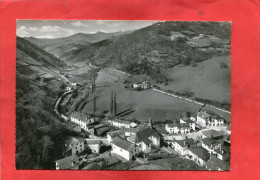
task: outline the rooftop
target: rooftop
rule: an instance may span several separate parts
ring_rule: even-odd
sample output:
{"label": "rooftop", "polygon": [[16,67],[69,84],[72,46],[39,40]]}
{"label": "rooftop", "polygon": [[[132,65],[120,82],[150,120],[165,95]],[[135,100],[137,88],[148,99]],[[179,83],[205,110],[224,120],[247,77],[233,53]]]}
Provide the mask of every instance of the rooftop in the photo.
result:
{"label": "rooftop", "polygon": [[131,141],[137,143],[144,141],[146,141],[147,138],[153,136],[158,137],[156,138],[160,138],[160,136],[157,132],[157,131],[151,128],[146,128],[144,129],[139,131],[135,134],[131,136],[130,137]]}
{"label": "rooftop", "polygon": [[90,145],[96,144],[100,144],[103,142],[101,140],[97,139],[86,139],[87,144],[92,144]]}
{"label": "rooftop", "polygon": [[223,119],[223,118],[216,114],[211,112],[201,111],[200,110],[197,114],[197,116],[198,116],[204,119],[209,119],[213,118],[218,119]]}
{"label": "rooftop", "polygon": [[67,169],[71,169],[72,168],[78,164],[79,164],[79,160],[77,156],[75,155],[67,157],[66,158],[60,159],[56,161],[54,161],[58,164],[59,168],[59,169],[63,169],[63,170]]}
{"label": "rooftop", "polygon": [[201,147],[191,147],[189,150],[199,158],[205,161],[206,161],[208,160],[210,155],[209,153],[205,148]]}
{"label": "rooftop", "polygon": [[221,133],[213,129],[209,129],[211,130],[207,130],[201,131],[202,134],[208,138],[214,138],[218,137],[223,136]]}
{"label": "rooftop", "polygon": [[86,121],[91,118],[90,116],[79,112],[74,111],[73,113],[72,111],[71,117],[73,117],[81,120],[82,121]]}
{"label": "rooftop", "polygon": [[218,170],[220,169],[224,171],[229,171],[230,169],[230,163],[227,161],[223,161],[214,156],[212,156],[206,163],[207,168],[211,170]]}
{"label": "rooftop", "polygon": [[206,145],[209,146],[214,145],[215,146],[220,144],[222,143],[218,140],[216,140],[209,138],[205,138],[201,140],[203,141],[202,142]]}
{"label": "rooftop", "polygon": [[181,147],[185,147],[190,145],[194,145],[197,143],[191,138],[187,138],[189,139],[179,140],[175,140],[175,142],[179,144]]}
{"label": "rooftop", "polygon": [[127,151],[131,151],[135,146],[135,145],[126,140],[121,138],[117,136],[113,138],[112,143],[113,144]]}

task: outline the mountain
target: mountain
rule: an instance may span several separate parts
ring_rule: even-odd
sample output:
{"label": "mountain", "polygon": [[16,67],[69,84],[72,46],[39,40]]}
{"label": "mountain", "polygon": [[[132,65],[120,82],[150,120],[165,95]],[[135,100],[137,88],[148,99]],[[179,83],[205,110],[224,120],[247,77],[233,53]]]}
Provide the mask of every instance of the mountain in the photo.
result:
{"label": "mountain", "polygon": [[25,38],[26,39],[31,42],[37,45],[48,52],[63,60],[68,60],[69,62],[70,58],[66,56],[68,56],[68,55],[71,51],[80,49],[85,48],[85,46],[111,37],[120,35],[132,32],[130,31],[123,32],[121,31],[113,33],[107,33],[99,31],[93,34],[78,33],[67,37],[65,37],[54,39],[43,39],[31,37]]}
{"label": "mountain", "polygon": [[[86,61],[101,66],[115,66],[115,67],[129,72],[134,74],[151,73],[157,72],[159,68],[169,68],[179,64],[189,65],[209,59],[215,56],[230,54],[230,41],[231,27],[229,23],[219,22],[160,22],[138,30],[131,33],[107,39],[87,45],[76,50],[70,51],[73,55],[70,59],[71,62]],[[177,35],[181,35],[181,38],[173,38]]]}

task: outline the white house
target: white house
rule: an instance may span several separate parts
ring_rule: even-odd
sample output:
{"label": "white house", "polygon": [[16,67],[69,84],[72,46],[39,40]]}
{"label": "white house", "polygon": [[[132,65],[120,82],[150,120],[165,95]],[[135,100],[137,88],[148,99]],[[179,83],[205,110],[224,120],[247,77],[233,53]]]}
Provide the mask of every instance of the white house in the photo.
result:
{"label": "white house", "polygon": [[90,149],[92,153],[99,153],[100,152],[101,144],[102,146],[102,141],[101,140],[91,139],[86,139],[86,143],[89,149]]}
{"label": "white house", "polygon": [[78,157],[75,155],[73,155],[62,159],[60,159],[56,161],[55,162],[56,166],[56,170],[65,170],[74,169],[76,169],[74,170],[79,169],[79,163],[80,165]]}
{"label": "white house", "polygon": [[138,89],[145,90],[151,88],[151,84],[147,81],[142,81],[144,82],[134,83],[133,82],[132,86],[134,89]]}
{"label": "white house", "polygon": [[83,114],[78,112],[73,112],[70,117],[71,118],[71,122],[73,122],[81,126],[81,128],[87,131],[88,129],[87,125],[92,123],[96,120],[88,115]]}
{"label": "white house", "polygon": [[216,140],[208,138],[205,138],[200,141],[202,142],[201,146],[207,150],[208,150],[209,153],[214,154],[218,154],[214,151],[216,150],[220,148],[221,148],[221,142],[220,140]]}
{"label": "white house", "polygon": [[132,128],[137,126],[137,124],[133,122],[128,121],[119,119],[114,119],[110,120],[107,120],[107,122],[108,122],[113,126],[119,128]]}
{"label": "white house", "polygon": [[137,132],[138,133],[134,134],[127,138],[127,140],[131,142],[136,144],[138,147],[140,152],[147,153],[151,152],[151,148],[153,147],[157,148],[160,147],[160,136],[156,130],[148,127],[149,128],[146,128]]}
{"label": "white house", "polygon": [[111,153],[112,155],[115,154],[122,157],[127,160],[129,161],[134,157],[138,155],[139,153],[138,147],[134,144],[120,137],[116,136],[117,137],[114,137],[111,144],[112,144],[112,149]]}
{"label": "white house", "polygon": [[184,118],[180,118],[180,123],[187,123],[190,127],[191,130],[195,131],[195,125],[196,127],[195,120],[197,120],[193,117],[187,117],[189,118],[186,117]]}
{"label": "white house", "polygon": [[205,166],[206,162],[209,160],[210,156],[209,152],[204,148],[202,147],[191,147],[188,151],[189,159],[190,159],[196,163],[200,166]]}
{"label": "white house", "polygon": [[197,124],[203,127],[218,126],[224,125],[224,119],[221,117],[215,114],[204,111],[201,111],[197,113]]}
{"label": "white house", "polygon": [[180,134],[186,133],[190,133],[191,128],[190,125],[184,122],[185,123],[178,123],[166,124],[165,127],[166,131],[171,134],[173,133],[177,134],[182,133]]}
{"label": "white house", "polygon": [[192,139],[190,138],[188,139],[181,140],[177,140],[170,142],[169,141],[169,146],[172,148],[181,155],[183,156],[189,153],[188,152],[187,150],[192,147],[196,146],[196,142]]}
{"label": "white house", "polygon": [[76,155],[84,151],[85,149],[85,139],[84,139],[80,137],[69,137],[65,142],[65,149],[63,154],[66,156]]}

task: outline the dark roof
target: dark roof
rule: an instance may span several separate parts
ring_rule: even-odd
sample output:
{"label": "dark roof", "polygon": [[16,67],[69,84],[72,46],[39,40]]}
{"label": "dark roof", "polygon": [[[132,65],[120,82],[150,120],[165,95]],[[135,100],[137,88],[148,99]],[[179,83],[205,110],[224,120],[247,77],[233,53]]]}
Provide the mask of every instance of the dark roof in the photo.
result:
{"label": "dark roof", "polygon": [[150,141],[152,140],[150,140],[147,138],[143,139],[142,143],[143,142],[147,145],[153,142]]}
{"label": "dark roof", "polygon": [[185,123],[177,123],[177,127],[180,129],[185,129],[190,128],[189,124]]}
{"label": "dark roof", "polygon": [[112,138],[119,135],[123,134],[125,133],[120,130],[116,130],[116,131],[107,132],[107,135],[111,136]]}
{"label": "dark roof", "polygon": [[213,146],[218,145],[222,143],[218,140],[215,140],[211,138],[204,138],[203,140],[202,138],[202,142],[206,145],[208,146],[215,145]]}
{"label": "dark roof", "polygon": [[207,130],[201,131],[202,134],[209,138],[214,138],[218,137],[223,136],[221,133],[213,129],[209,129],[211,130]]}
{"label": "dark roof", "polygon": [[63,170],[67,169],[71,169],[79,164],[79,160],[77,156],[75,155],[67,157],[66,158],[60,159],[54,162],[58,163],[59,169],[63,169]]}
{"label": "dark roof", "polygon": [[130,138],[133,142],[137,143],[141,142],[145,140],[149,137],[153,136],[159,138],[160,138],[160,136],[157,131],[151,128],[146,128],[144,129],[139,131],[135,134],[130,137]]}
{"label": "dark roof", "polygon": [[111,130],[111,127],[105,126],[95,129],[97,135],[100,136],[107,132],[107,131]]}
{"label": "dark roof", "polygon": [[81,169],[83,170],[94,170],[101,169],[101,166],[99,164],[95,163],[90,163],[92,164],[89,164],[86,166]]}
{"label": "dark roof", "polygon": [[181,147],[185,147],[189,145],[195,145],[196,144],[195,140],[191,139],[193,138],[187,138],[189,139],[179,140],[175,140],[175,142],[179,144]]}
{"label": "dark roof", "polygon": [[210,155],[209,153],[205,148],[201,147],[191,147],[189,150],[199,158],[205,161],[205,163],[208,159]]}
{"label": "dark roof", "polygon": [[136,146],[130,142],[117,136],[113,138],[112,143],[113,144],[127,151],[130,151]]}
{"label": "dark roof", "polygon": [[136,133],[141,130],[138,129],[136,128],[123,128],[120,130],[124,132]]}
{"label": "dark roof", "polygon": [[225,161],[221,160],[214,156],[212,156],[206,163],[206,167],[211,170],[218,170],[219,168],[224,171],[229,171],[230,169],[230,165],[229,161]]}
{"label": "dark roof", "polygon": [[103,142],[100,140],[92,139],[94,140],[90,139],[86,139],[87,144],[101,144]]}

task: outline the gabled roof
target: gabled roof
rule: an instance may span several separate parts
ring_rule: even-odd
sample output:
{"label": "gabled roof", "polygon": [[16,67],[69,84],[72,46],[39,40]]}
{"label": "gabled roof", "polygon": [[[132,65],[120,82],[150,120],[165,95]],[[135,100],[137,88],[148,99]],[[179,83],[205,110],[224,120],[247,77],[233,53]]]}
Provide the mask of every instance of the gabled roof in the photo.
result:
{"label": "gabled roof", "polygon": [[116,130],[116,131],[107,132],[107,135],[111,136],[112,138],[119,135],[123,134],[125,133],[120,130]]}
{"label": "gabled roof", "polygon": [[102,141],[101,140],[91,139],[86,139],[87,144],[92,145],[97,144],[97,145],[102,143]]}
{"label": "gabled roof", "polygon": [[113,138],[112,143],[113,144],[127,151],[132,151],[130,150],[134,149],[135,145],[128,141],[117,136]]}
{"label": "gabled roof", "polygon": [[63,169],[63,170],[67,169],[71,169],[75,166],[79,164],[79,160],[77,156],[75,155],[67,157],[66,158],[60,159],[56,161],[54,161],[58,164],[59,168],[59,169]]}
{"label": "gabled roof", "polygon": [[189,124],[185,123],[178,123],[176,124],[179,129],[186,129],[190,128]]}
{"label": "gabled roof", "polygon": [[211,112],[201,111],[200,110],[197,114],[197,116],[198,116],[204,119],[209,119],[213,118],[218,119],[223,119],[223,118],[216,114]]}
{"label": "gabled roof", "polygon": [[174,141],[182,147],[186,147],[190,145],[194,145],[197,143],[191,138],[187,138],[189,139],[180,140],[176,140]]}
{"label": "gabled roof", "polygon": [[144,129],[139,131],[135,134],[130,137],[131,140],[133,140],[133,142],[138,143],[143,141],[149,137],[153,136],[159,138],[160,138],[160,136],[157,132],[157,131],[151,128],[146,128]]}
{"label": "gabled roof", "polygon": [[224,171],[229,171],[230,169],[230,165],[229,161],[225,161],[221,160],[214,156],[212,156],[206,163],[206,167],[211,170],[218,170],[220,169]]}
{"label": "gabled roof", "polygon": [[207,130],[201,131],[202,134],[208,138],[214,138],[218,137],[223,136],[221,133],[213,129],[209,129],[211,130]]}
{"label": "gabled roof", "polygon": [[189,150],[199,158],[205,161],[206,162],[209,158],[210,154],[209,153],[205,148],[201,147],[191,147]]}
{"label": "gabled roof", "polygon": [[212,144],[215,148],[215,146],[220,144],[222,143],[218,140],[215,140],[211,138],[205,138],[200,141],[204,142],[202,143],[210,147]]}
{"label": "gabled roof", "polygon": [[136,133],[141,130],[138,129],[136,128],[122,128],[121,131],[124,132]]}

